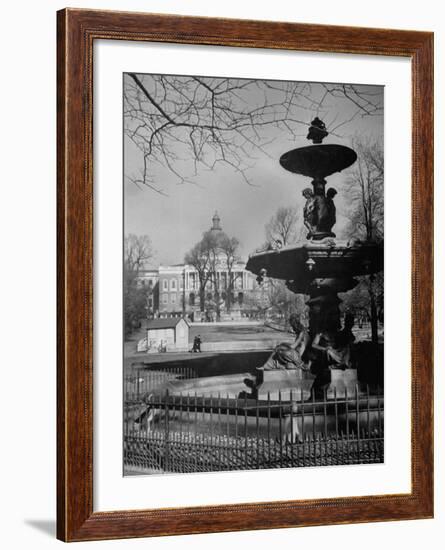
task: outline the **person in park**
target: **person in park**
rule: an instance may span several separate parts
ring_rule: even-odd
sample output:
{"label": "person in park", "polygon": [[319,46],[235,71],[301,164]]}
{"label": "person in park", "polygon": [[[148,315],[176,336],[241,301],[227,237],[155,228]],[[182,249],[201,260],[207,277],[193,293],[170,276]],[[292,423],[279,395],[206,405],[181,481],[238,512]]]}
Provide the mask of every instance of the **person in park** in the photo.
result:
{"label": "person in park", "polygon": [[200,336],[198,333],[198,335],[194,337],[193,343],[193,347],[191,351],[191,352],[195,353],[197,352],[201,353],[201,345],[202,341]]}

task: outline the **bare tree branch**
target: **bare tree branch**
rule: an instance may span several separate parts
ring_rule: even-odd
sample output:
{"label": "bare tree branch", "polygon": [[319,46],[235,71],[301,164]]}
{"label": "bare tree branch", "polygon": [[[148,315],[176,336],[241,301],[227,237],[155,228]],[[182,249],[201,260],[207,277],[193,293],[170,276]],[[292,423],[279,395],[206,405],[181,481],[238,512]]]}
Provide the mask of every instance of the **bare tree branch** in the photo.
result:
{"label": "bare tree branch", "polygon": [[[331,134],[336,136],[339,129],[359,116],[369,116],[381,113],[380,97],[367,92],[366,86],[271,81],[188,76],[145,75],[129,73],[124,77],[124,106],[125,134],[136,146],[142,157],[142,177],[132,178],[133,183],[160,191],[159,185],[153,185],[153,177],[158,169],[166,170],[181,183],[190,183],[197,177],[201,166],[207,169],[222,165],[237,173],[245,183],[252,184],[249,172],[256,153],[263,157],[270,156],[269,146],[277,138],[293,139],[305,135],[312,117],[318,115],[331,117],[333,121],[325,120]],[[344,111],[340,104],[346,106],[348,114],[338,120],[339,113]],[[336,105],[335,109],[329,104],[332,99]]]}

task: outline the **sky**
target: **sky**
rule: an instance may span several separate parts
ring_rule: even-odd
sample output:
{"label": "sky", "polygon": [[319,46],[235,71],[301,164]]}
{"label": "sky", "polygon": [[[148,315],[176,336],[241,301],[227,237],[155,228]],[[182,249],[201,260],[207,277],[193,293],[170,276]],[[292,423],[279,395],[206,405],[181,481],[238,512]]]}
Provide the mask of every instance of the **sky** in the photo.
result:
{"label": "sky", "polygon": [[[159,165],[153,168],[153,186],[162,190],[161,194],[148,187],[136,184],[128,178],[142,170],[143,158],[141,152],[127,135],[124,136],[124,230],[126,234],[148,235],[152,241],[154,256],[151,265],[183,263],[186,252],[201,238],[203,232],[209,229],[214,212],[218,211],[223,229],[228,235],[237,237],[241,243],[240,252],[244,259],[265,241],[265,225],[280,206],[295,206],[302,212],[305,200],[302,196],[302,190],[310,185],[310,178],[288,172],[279,165],[279,157],[288,150],[312,144],[306,139],[307,129],[303,124],[295,136],[271,126],[264,129],[262,135],[265,153],[256,150],[248,174],[248,184],[232,167],[220,165],[212,170],[200,166],[192,183],[183,183],[166,167]],[[358,109],[352,101],[330,97],[322,111],[311,110],[306,100],[304,108],[296,107],[292,116],[309,123],[317,114],[326,121],[328,130],[341,122],[345,122],[334,134],[328,136],[322,143],[335,143],[351,146],[353,138],[362,137],[383,140],[383,125],[384,119],[383,115],[357,116],[350,120]],[[338,193],[335,199],[337,210],[337,223],[333,230],[340,239],[347,223],[345,215],[348,203],[341,191],[347,175],[347,171],[327,177],[327,187],[335,187]],[[251,108],[265,100],[257,91],[241,98]],[[383,102],[384,87],[366,86],[374,101]],[[176,172],[190,172],[190,161],[181,157],[175,164]],[[310,88],[310,97],[320,97],[321,87],[313,83]],[[143,82],[150,82],[150,76],[140,77]],[[124,123],[129,127],[130,123],[124,118]],[[274,87],[282,85],[275,82]]]}

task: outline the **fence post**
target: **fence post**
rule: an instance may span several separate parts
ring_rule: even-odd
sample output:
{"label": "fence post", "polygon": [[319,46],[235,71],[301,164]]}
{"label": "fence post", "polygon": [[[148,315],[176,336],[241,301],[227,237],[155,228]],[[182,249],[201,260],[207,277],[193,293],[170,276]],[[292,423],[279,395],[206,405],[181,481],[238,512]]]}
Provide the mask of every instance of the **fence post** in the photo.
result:
{"label": "fence post", "polygon": [[221,465],[222,449],[221,451],[222,443],[222,433],[221,412],[221,396],[219,391],[218,393],[218,424],[217,435],[218,459],[218,471],[221,471]]}
{"label": "fence post", "polygon": [[256,397],[256,466],[258,470],[260,467],[260,451],[259,447],[260,443],[259,432],[259,411],[258,394]]}
{"label": "fence post", "polygon": [[209,402],[210,410],[210,434],[209,455],[209,471],[213,471],[213,461],[214,439],[214,427],[213,422],[214,424],[213,415],[213,395],[210,395],[210,404]]}
{"label": "fence post", "polygon": [[338,441],[339,437],[339,433],[338,412],[337,393],[337,389],[334,385],[334,402],[335,424],[335,440],[336,456],[335,454],[336,460],[336,464],[339,464],[339,445]]}
{"label": "fence post", "polygon": [[244,428],[245,448],[245,465],[244,463],[245,468],[247,468],[248,458],[248,436],[247,415],[247,396],[245,393],[244,400]]}
{"label": "fence post", "polygon": [[235,438],[238,438],[238,395],[236,395],[235,400]]}
{"label": "fence post", "polygon": [[359,464],[360,462],[361,451],[360,446],[360,412],[359,393],[358,384],[355,385],[356,397],[356,420],[357,442],[357,458]]}
{"label": "fence post", "polygon": [[[294,466],[294,445],[295,439],[298,439],[298,423],[296,425],[297,429],[295,434],[294,426],[294,410],[296,410],[296,404],[294,408],[293,392],[290,389],[290,433],[291,439],[290,443],[291,447],[290,446],[291,452],[291,465]],[[297,419],[295,422],[297,423]]]}
{"label": "fence post", "polygon": [[169,442],[169,405],[168,401],[169,397],[169,392],[167,388],[165,395],[164,414],[165,412],[165,442],[164,465],[164,471],[169,471],[170,463],[169,465],[170,460],[169,453],[170,455]]}
{"label": "fence post", "polygon": [[198,416],[197,401],[197,394],[195,390],[194,397],[194,456],[195,472],[199,471],[198,470],[198,464],[197,439]]}
{"label": "fence post", "polygon": [[183,395],[181,391],[179,397],[180,401],[179,408],[180,406],[179,419],[179,439],[181,448],[182,450],[183,438]]}
{"label": "fence post", "polygon": [[271,458],[271,410],[270,397],[270,393],[268,390],[267,397],[267,436],[268,454],[268,458],[270,464]]}
{"label": "fence post", "polygon": [[345,400],[346,422],[346,456],[347,464],[349,464],[350,459],[350,455],[349,453],[350,449],[349,444],[349,440],[350,436],[349,431],[349,412],[348,393],[346,385],[345,388]]}
{"label": "fence post", "polygon": [[139,401],[140,397],[140,369],[138,368],[136,373],[137,377],[136,382],[136,400]]}
{"label": "fence post", "polygon": [[279,403],[279,438],[280,460],[280,466],[282,465],[283,459],[283,443],[282,422],[282,418],[283,414],[282,407],[281,390],[280,389],[278,393]]}
{"label": "fence post", "polygon": [[305,404],[304,397],[303,388],[301,388],[300,399],[301,403],[302,419],[302,434],[303,448],[302,450],[303,468],[306,464],[306,444],[305,423]]}

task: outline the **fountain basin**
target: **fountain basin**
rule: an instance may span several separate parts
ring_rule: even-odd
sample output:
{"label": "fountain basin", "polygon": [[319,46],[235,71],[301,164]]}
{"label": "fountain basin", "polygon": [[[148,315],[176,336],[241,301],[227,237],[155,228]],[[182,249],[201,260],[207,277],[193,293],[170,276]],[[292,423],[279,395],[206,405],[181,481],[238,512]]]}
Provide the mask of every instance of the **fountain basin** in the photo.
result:
{"label": "fountain basin", "polygon": [[292,291],[305,294],[308,289],[308,285],[319,278],[322,286],[322,279],[338,279],[338,291],[345,291],[353,287],[348,284],[352,277],[377,273],[383,269],[383,243],[367,243],[350,246],[346,244],[317,244],[317,242],[312,242],[305,245],[285,247],[281,249],[255,253],[250,256],[245,268],[259,276],[264,276],[293,282]]}
{"label": "fountain basin", "polygon": [[357,154],[350,148],[345,146],[333,144],[313,145],[295,149],[287,152],[282,155],[279,161],[282,167],[291,172],[305,176],[318,179],[323,179],[332,174],[339,172],[352,165],[357,160]]}

